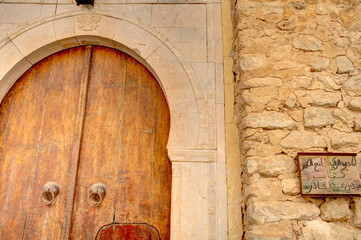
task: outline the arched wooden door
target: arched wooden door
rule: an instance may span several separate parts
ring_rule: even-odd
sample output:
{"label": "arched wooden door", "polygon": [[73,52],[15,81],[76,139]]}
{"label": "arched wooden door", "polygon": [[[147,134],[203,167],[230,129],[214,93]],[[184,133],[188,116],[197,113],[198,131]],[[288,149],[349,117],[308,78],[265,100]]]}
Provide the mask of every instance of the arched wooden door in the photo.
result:
{"label": "arched wooden door", "polygon": [[[170,215],[171,166],[167,156],[166,148],[169,132],[169,111],[165,98],[157,81],[147,69],[131,57],[116,50],[103,47],[87,46],[66,50],[53,55],[38,63],[19,79],[6,96],[0,107],[0,239],[94,239],[100,230],[109,224],[120,229],[127,229],[127,224],[136,226],[132,231],[139,229],[149,229],[138,226],[148,225],[157,230],[161,239],[169,239]],[[56,195],[42,186],[48,182],[55,182],[59,187],[59,193],[48,207],[40,202],[47,203]],[[89,188],[100,182],[107,189],[104,197],[96,193],[89,196]],[[115,234],[112,239],[117,239]]]}

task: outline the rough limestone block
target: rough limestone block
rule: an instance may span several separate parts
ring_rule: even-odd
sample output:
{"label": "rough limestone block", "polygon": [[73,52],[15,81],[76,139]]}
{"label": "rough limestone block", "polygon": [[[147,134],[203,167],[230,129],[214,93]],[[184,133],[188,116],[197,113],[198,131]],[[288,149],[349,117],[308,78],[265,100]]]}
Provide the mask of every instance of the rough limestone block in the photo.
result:
{"label": "rough limestone block", "polygon": [[320,82],[325,86],[323,87],[329,88],[335,90],[339,90],[340,88],[338,79],[339,80],[336,76],[322,73],[316,75],[315,79]]}
{"label": "rough limestone block", "polygon": [[300,49],[306,51],[321,51],[323,50],[323,46],[321,41],[315,37],[311,35],[305,35],[303,34],[298,36],[293,39],[293,46],[298,49]]}
{"label": "rough limestone block", "polygon": [[315,9],[315,13],[318,15],[327,15],[328,13],[328,11],[326,7],[320,4],[318,4]]}
{"label": "rough limestone block", "polygon": [[259,173],[266,176],[277,176],[280,174],[288,173],[292,173],[296,171],[297,167],[293,159],[292,158],[285,155],[273,155],[275,156],[261,157],[247,157],[245,160],[245,169],[247,173],[252,174]]}
{"label": "rough limestone block", "polygon": [[242,121],[241,125],[242,129],[247,128],[255,128],[276,129],[284,129],[282,128],[291,129],[295,129],[297,128],[297,124],[296,122],[292,120],[292,118],[287,115],[286,114],[273,111],[268,111],[270,112],[255,113],[251,113],[246,116]]}
{"label": "rough limestone block", "polygon": [[353,220],[354,225],[357,227],[361,227],[361,199],[360,197],[356,197],[352,200],[354,201],[353,208],[354,215]]}
{"label": "rough limestone block", "polygon": [[253,78],[246,81],[240,83],[239,86],[240,89],[246,89],[258,87],[263,87],[270,86],[279,87],[283,86],[283,84],[282,79],[278,78],[274,78],[268,77],[270,78]]}
{"label": "rough limestone block", "polygon": [[357,131],[361,131],[361,116],[358,116],[354,118],[354,129]]}
{"label": "rough limestone block", "polygon": [[312,82],[312,78],[307,76],[297,76],[292,79],[291,83],[290,83],[293,88],[305,88],[305,89],[309,87],[310,86]]}
{"label": "rough limestone block", "polygon": [[248,205],[247,212],[248,220],[252,223],[257,223],[262,224],[264,223],[275,222],[283,220],[311,220],[319,216],[320,212],[319,208],[315,204],[311,203],[305,203],[284,201],[253,201]]}
{"label": "rough limestone block", "polygon": [[358,138],[356,134],[354,133],[347,133],[339,131],[334,129],[330,129],[328,133],[328,137],[329,137],[332,148],[338,148],[356,146],[358,143]]}
{"label": "rough limestone block", "polygon": [[240,58],[240,66],[241,70],[246,71],[253,70],[261,68],[266,64],[267,60],[266,54],[242,54]]}
{"label": "rough limestone block", "polygon": [[302,149],[317,148],[321,148],[326,147],[326,143],[322,136],[320,136],[315,133],[309,132],[305,132],[293,131],[283,139],[281,140],[280,145],[285,148],[292,149]]}
{"label": "rough limestone block", "polygon": [[353,97],[349,103],[348,107],[352,110],[359,111],[361,111],[361,97]]}
{"label": "rough limestone block", "polygon": [[343,198],[337,198],[337,199],[327,202],[323,203],[320,208],[321,212],[321,218],[326,221],[344,221],[350,218],[351,214],[348,202]]}
{"label": "rough limestone block", "polygon": [[341,93],[339,92],[328,92],[320,90],[317,90],[313,91],[307,91],[304,96],[300,97],[299,98],[300,104],[307,108],[307,104],[309,104],[313,106],[326,107],[333,107],[337,106],[338,102],[341,101]]}
{"label": "rough limestone block", "polygon": [[292,195],[292,196],[296,195],[300,193],[300,183],[299,178],[290,178],[288,179],[283,179],[282,182],[282,192],[287,195]]}
{"label": "rough limestone block", "polygon": [[336,64],[338,69],[337,72],[338,73],[342,74],[343,73],[348,73],[355,69],[354,68],[354,67],[350,60],[345,56],[339,56],[335,58]]}
{"label": "rough limestone block", "polygon": [[329,59],[324,57],[319,57],[321,58],[316,58],[311,61],[311,70],[314,71],[318,71],[316,72],[322,71],[328,69],[329,65]]}
{"label": "rough limestone block", "polygon": [[305,127],[314,128],[318,128],[334,124],[334,119],[332,115],[328,109],[322,108],[312,107],[304,110],[304,123]]}
{"label": "rough limestone block", "polygon": [[361,95],[361,74],[359,75],[353,76],[348,79],[344,82],[345,87],[349,90],[356,93],[357,95]]}
{"label": "rough limestone block", "polygon": [[329,223],[325,222],[320,219],[316,219],[308,222],[304,222],[305,227],[303,228],[302,229],[302,234],[301,239],[306,240],[354,240],[355,238],[354,237],[355,229],[342,223]]}
{"label": "rough limestone block", "polygon": [[[248,240],[294,240],[293,235],[292,224],[290,220],[285,220],[287,221],[283,221],[274,223],[270,223],[255,225],[249,225],[245,232],[245,239]],[[277,229],[276,231],[274,230]]]}
{"label": "rough limestone block", "polygon": [[343,25],[347,27],[352,25],[353,22],[358,18],[359,18],[359,14],[356,9],[352,7],[350,8],[345,9],[341,11],[340,12],[340,18]]}
{"label": "rough limestone block", "polygon": [[333,225],[332,223],[323,222],[322,220],[318,219],[317,220],[313,220],[305,223],[305,227],[302,228],[302,236],[304,240],[331,240],[335,233],[336,232],[332,229]]}

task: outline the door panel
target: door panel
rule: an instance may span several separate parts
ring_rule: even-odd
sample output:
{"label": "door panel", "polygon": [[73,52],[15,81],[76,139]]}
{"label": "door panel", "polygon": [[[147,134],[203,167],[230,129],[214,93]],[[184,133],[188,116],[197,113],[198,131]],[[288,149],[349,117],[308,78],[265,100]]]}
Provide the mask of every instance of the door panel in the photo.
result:
{"label": "door panel", "polygon": [[[92,67],[90,75],[82,141],[81,146],[80,157],[76,189],[75,203],[72,224],[72,239],[93,239],[97,231],[100,227],[113,221],[114,210],[116,175],[116,164],[119,141],[120,111],[122,100],[122,86],[125,69],[125,55],[117,51],[110,49],[99,49],[95,48],[93,51]],[[102,182],[106,187],[107,191],[104,199],[99,207],[94,208],[88,205],[87,200],[90,186],[98,182]]]}
{"label": "door panel", "polygon": [[152,226],[151,226],[144,224],[111,224],[109,225],[104,227],[100,229],[97,235],[96,240],[151,240],[160,240],[160,238],[157,230]]}
{"label": "door panel", "polygon": [[[168,140],[170,119],[168,107],[162,91],[156,80],[148,70],[137,61],[125,54],[113,49],[87,46],[66,50],[48,57],[30,69],[14,86],[3,101],[0,108],[0,215],[0,239],[94,239],[99,229],[110,222],[114,225],[138,224],[136,228],[144,223],[154,226],[159,232],[160,239],[169,239],[170,217],[171,165],[167,157],[166,145]],[[50,180],[59,184],[60,192],[55,202],[48,206],[41,205],[40,200],[43,185]],[[89,206],[87,202],[90,187],[99,181],[106,186],[106,194],[101,204],[96,207]]]}
{"label": "door panel", "polygon": [[14,85],[1,104],[0,136],[3,151],[0,157],[0,211],[2,216],[0,221],[0,239],[39,239],[43,237],[50,239],[60,239],[66,199],[60,195],[51,206],[43,206],[39,201],[43,185],[48,181],[56,181],[61,187],[60,191],[65,191],[67,187],[68,176],[66,171],[69,167],[74,123],[74,116],[77,111],[77,103],[79,88],[79,79],[82,73],[82,67],[84,48],[78,48],[66,51],[50,57],[37,64],[30,70]]}
{"label": "door panel", "polygon": [[[93,47],[92,68],[89,79],[88,99],[82,140],[72,227],[72,239],[89,239],[95,236],[99,228],[111,222],[126,223],[148,223],[162,230],[160,233],[163,239],[169,239],[170,211],[170,192],[171,170],[170,163],[167,158],[166,145],[169,133],[169,112],[163,93],[156,80],[147,69],[134,59],[116,50],[97,47]],[[100,181],[105,184],[107,191],[105,198],[99,207],[94,208],[88,205],[86,200],[90,186]],[[163,148],[157,155],[155,150],[160,144]],[[165,178],[158,175],[159,170],[166,174]]]}

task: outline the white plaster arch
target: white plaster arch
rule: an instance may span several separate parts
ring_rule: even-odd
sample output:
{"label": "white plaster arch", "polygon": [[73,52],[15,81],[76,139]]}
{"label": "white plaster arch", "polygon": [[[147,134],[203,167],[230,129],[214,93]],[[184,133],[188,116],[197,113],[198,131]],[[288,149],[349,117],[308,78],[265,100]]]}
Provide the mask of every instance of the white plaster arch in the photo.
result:
{"label": "white plaster arch", "polygon": [[118,49],[134,57],[148,68],[158,80],[166,96],[170,110],[171,120],[170,136],[167,146],[172,160],[172,152],[178,152],[178,150],[191,150],[206,145],[202,137],[208,129],[202,126],[202,119],[206,113],[206,104],[197,78],[190,64],[181,52],[164,36],[148,25],[123,17],[115,16],[108,12],[99,12],[94,13],[70,12],[50,17],[34,23],[9,36],[5,41],[0,42],[0,61],[2,65],[0,72],[0,101],[4,97],[10,88],[22,74],[38,61],[56,52],[72,47],[89,44],[102,45]]}

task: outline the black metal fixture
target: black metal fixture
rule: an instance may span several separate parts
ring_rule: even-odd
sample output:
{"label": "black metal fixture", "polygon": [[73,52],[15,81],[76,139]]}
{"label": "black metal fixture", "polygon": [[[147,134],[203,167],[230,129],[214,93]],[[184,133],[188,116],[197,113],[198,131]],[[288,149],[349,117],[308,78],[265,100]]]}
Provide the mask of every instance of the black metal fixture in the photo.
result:
{"label": "black metal fixture", "polygon": [[91,4],[93,7],[94,3],[94,0],[76,0],[77,4],[77,6],[87,4]]}

